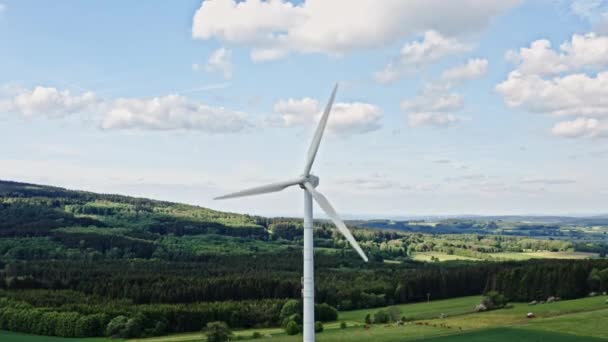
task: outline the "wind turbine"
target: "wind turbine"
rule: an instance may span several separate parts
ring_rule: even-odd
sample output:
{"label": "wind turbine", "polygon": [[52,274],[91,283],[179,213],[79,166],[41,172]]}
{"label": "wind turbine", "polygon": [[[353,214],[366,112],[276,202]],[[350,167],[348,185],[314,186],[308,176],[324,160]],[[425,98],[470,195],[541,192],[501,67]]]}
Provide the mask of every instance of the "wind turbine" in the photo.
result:
{"label": "wind turbine", "polygon": [[315,189],[319,183],[319,178],[310,173],[325,129],[338,86],[336,84],[319,122],[313,139],[309,148],[303,173],[297,178],[248,189],[215,198],[215,200],[256,195],[281,191],[291,186],[297,185],[304,190],[304,228],[303,267],[303,341],[310,342],[315,341],[314,318],[314,271],[313,248],[313,212],[312,205],[313,197],[319,206],[333,222],[339,231],[367,263],[368,259],[358,243],[325,196]]}

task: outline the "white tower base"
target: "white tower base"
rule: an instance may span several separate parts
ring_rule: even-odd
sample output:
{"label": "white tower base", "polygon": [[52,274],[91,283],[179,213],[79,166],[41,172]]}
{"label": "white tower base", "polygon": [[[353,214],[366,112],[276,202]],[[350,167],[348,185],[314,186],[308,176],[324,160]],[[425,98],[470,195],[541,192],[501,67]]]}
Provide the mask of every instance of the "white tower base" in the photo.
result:
{"label": "white tower base", "polygon": [[304,241],[303,254],[303,288],[302,292],[303,300],[303,342],[315,342],[314,296],[314,262],[313,239],[313,220],[312,197],[308,191],[304,191],[304,233],[303,237]]}

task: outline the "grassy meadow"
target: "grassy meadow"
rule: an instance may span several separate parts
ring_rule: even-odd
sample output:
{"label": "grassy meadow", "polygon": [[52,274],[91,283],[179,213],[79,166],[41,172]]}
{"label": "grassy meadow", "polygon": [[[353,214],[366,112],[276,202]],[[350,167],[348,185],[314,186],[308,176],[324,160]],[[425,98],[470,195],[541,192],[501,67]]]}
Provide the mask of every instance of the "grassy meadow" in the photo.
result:
{"label": "grassy meadow", "polygon": [[481,260],[475,258],[469,257],[450,254],[439,252],[416,252],[411,255],[412,259],[417,261],[428,262],[432,261],[435,259],[439,261],[446,261],[461,260],[476,261]]}
{"label": "grassy meadow", "polygon": [[[366,331],[364,319],[368,312],[372,314],[380,309],[353,310],[340,313],[339,320],[347,323],[347,329],[340,329],[338,322],[326,324],[325,331],[317,335],[317,341],[403,341],[426,340],[436,342],[481,341],[600,341],[608,338],[608,325],[602,323],[608,320],[608,305],[605,296],[586,298],[532,306],[524,303],[515,303],[504,309],[474,314],[473,307],[480,302],[480,295],[460,298],[402,305],[398,306],[406,317],[413,320],[400,327],[395,324],[373,325]],[[301,335],[288,336],[280,329],[259,329],[238,331],[234,334],[248,339],[255,330],[265,335],[272,335],[256,340],[261,341],[289,342],[301,340]],[[130,340],[132,342],[191,342],[205,339],[201,333],[144,339]],[[534,312],[537,318],[529,319],[525,316],[529,312]],[[442,313],[447,317],[442,319],[438,318]]]}
{"label": "grassy meadow", "polygon": [[[415,320],[430,319],[439,317],[442,313],[448,316],[460,315],[470,313],[472,313],[475,305],[479,304],[482,296],[470,296],[451,299],[409,304],[396,305],[401,311],[404,316],[409,320]],[[344,321],[351,322],[364,323],[365,315],[372,314],[379,309],[363,309],[350,311],[340,312],[339,319]]]}
{"label": "grassy meadow", "polygon": [[[366,330],[364,320],[366,315],[377,311],[381,308],[340,312],[339,321],[325,324],[325,331],[317,335],[317,341],[407,341],[422,340],[436,342],[481,341],[558,341],[600,341],[608,338],[608,326],[602,322],[608,322],[608,304],[605,296],[592,297],[531,306],[524,303],[511,304],[505,309],[479,313],[473,313],[473,306],[481,301],[480,295],[460,298],[402,305],[398,306],[404,316],[411,320],[402,326],[395,324],[372,325]],[[263,335],[258,341],[290,342],[301,341],[301,335],[288,336],[279,328],[237,330],[234,335],[244,340],[251,340],[252,333],[256,331]],[[117,341],[103,338],[79,339],[71,339],[30,335],[0,331],[0,340],[4,342],[18,342]],[[187,333],[160,337],[127,340],[131,342],[192,342],[205,340],[203,333]],[[532,311],[537,318],[528,319],[525,314]],[[348,326],[341,330],[339,322],[345,322]],[[439,318],[442,313],[446,318]]]}
{"label": "grassy meadow", "polygon": [[584,341],[588,342],[601,341],[605,340],[586,336],[579,336],[567,334],[544,331],[518,329],[514,328],[496,328],[475,332],[429,339],[425,341],[434,342],[485,342],[490,341],[503,342],[501,341],[510,342],[514,341],[521,342],[571,342]]}
{"label": "grassy meadow", "polygon": [[[608,326],[601,323],[608,319],[608,305],[605,297],[594,297],[532,306],[522,303],[515,303],[504,309],[481,313],[473,313],[473,306],[480,302],[481,296],[473,296],[453,299],[402,305],[398,306],[406,317],[414,321],[401,326],[393,324],[381,325],[372,325],[367,331],[364,327],[364,316],[379,309],[354,310],[340,313],[340,321],[346,322],[348,328],[340,330],[338,322],[326,324],[324,332],[317,335],[318,341],[406,341],[421,340],[454,342],[461,341],[597,341],[608,338]],[[278,329],[261,329],[237,331],[235,335],[249,338],[254,331],[273,336],[257,340],[262,341],[299,341],[302,335],[286,336],[282,330]],[[204,335],[197,333],[145,339],[129,340],[133,342],[182,342],[199,341],[204,339]],[[531,319],[525,318],[528,312],[534,312],[537,318]],[[447,317],[442,319],[438,318],[442,313]]]}
{"label": "grassy meadow", "polygon": [[25,334],[18,333],[0,330],[0,341],[5,342],[67,342],[71,341],[96,342],[100,342],[117,341],[112,339],[100,338],[65,338],[48,336],[44,336]]}
{"label": "grassy meadow", "polygon": [[[539,251],[537,252],[510,252],[486,253],[485,255],[494,259],[502,261],[507,261],[512,260],[517,261],[521,261],[533,259],[570,259],[575,260],[597,258],[599,254],[595,253],[583,252],[574,252],[562,251],[558,252],[544,251]],[[482,259],[471,257],[450,254],[439,252],[416,252],[411,255],[413,260],[427,262],[435,260],[442,261],[464,260],[471,261],[481,261]]]}

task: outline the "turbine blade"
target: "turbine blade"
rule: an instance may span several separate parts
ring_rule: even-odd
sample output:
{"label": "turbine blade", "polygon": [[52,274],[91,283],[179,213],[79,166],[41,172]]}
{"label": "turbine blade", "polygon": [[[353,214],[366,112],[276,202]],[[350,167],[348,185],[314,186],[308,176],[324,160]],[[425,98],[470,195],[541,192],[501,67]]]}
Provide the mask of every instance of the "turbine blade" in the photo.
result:
{"label": "turbine blade", "polygon": [[248,196],[276,192],[280,191],[290,186],[300,184],[306,179],[302,178],[295,179],[286,181],[273,183],[244,190],[213,198],[216,200],[226,199],[231,198]]}
{"label": "turbine blade", "polygon": [[347,240],[350,244],[358,253],[364,261],[368,261],[367,257],[354,237],[343,221],[341,219],[335,210],[331,205],[325,196],[316,190],[309,182],[305,182],[304,185],[307,191],[310,193],[317,203],[334,223],[340,232]]}
{"label": "turbine blade", "polygon": [[330,111],[334,101],[338,86],[338,84],[336,84],[332,92],[323,114],[319,122],[312,141],[308,151],[307,158],[305,166],[303,175],[305,176],[309,175],[324,132],[328,119]]}

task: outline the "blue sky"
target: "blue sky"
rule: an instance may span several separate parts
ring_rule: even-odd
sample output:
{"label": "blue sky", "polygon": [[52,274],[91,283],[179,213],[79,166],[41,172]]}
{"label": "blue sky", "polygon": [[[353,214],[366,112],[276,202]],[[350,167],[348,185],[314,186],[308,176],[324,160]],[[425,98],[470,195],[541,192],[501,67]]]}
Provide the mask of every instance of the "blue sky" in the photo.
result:
{"label": "blue sky", "polygon": [[69,1],[53,2],[0,0],[0,178],[193,203],[217,209],[268,215],[299,215],[302,195],[297,188],[278,194],[221,202],[212,201],[211,197],[242,188],[298,175],[318,114],[336,81],[341,84],[329,129],[313,171],[321,177],[320,188],[342,214],[355,216],[481,214],[605,214],[608,189],[604,176],[608,151],[608,1],[511,0],[397,1],[244,1]]}

